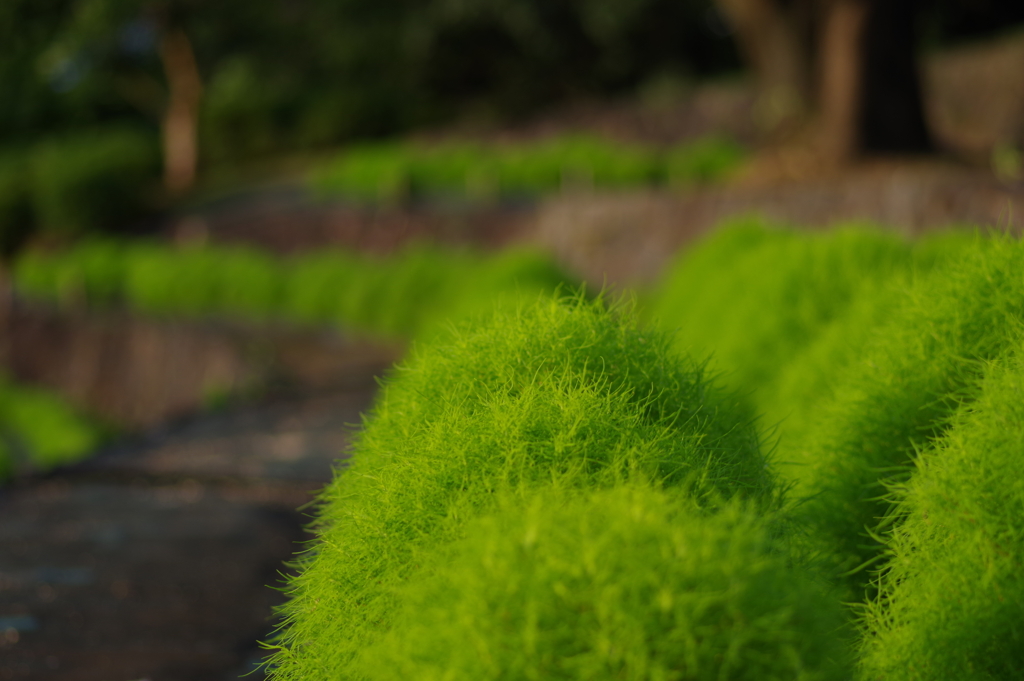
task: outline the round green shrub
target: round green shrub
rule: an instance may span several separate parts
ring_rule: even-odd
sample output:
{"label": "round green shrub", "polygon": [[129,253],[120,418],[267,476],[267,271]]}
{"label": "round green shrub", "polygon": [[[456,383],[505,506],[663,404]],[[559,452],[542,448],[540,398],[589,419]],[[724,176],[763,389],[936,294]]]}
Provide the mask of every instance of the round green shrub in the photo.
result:
{"label": "round green shrub", "polygon": [[291,597],[272,663],[276,679],[336,678],[348,675],[355,654],[388,629],[398,603],[392,590],[416,571],[416,555],[461,537],[465,522],[493,508],[497,496],[522,497],[538,487],[553,484],[569,488],[611,487],[632,480],[648,481],[691,495],[697,504],[710,508],[724,499],[743,498],[759,509],[777,505],[777,492],[749,414],[704,378],[702,364],[675,355],[665,335],[642,329],[630,311],[577,297],[565,299],[542,298],[528,308],[502,309],[452,332],[451,337],[415,350],[409,362],[397,368],[384,385],[379,401],[353,447],[353,463],[320,495],[319,540],[301,562],[301,572],[286,589]]}
{"label": "round green shrub", "polygon": [[732,504],[715,515],[702,514],[689,501],[645,485],[625,485],[606,490],[571,493],[555,486],[471,523],[464,539],[424,560],[425,567],[399,591],[402,605],[390,632],[359,653],[353,676],[376,681],[481,681],[505,679],[581,680],[585,679],[802,681],[851,678],[850,638],[844,609],[811,572],[790,565],[765,520]]}
{"label": "round green shrub", "polygon": [[867,608],[863,626],[863,678],[898,678],[910,681],[975,681],[1018,678],[1024,666],[1024,572],[1021,567],[1024,562],[1024,366],[1022,338],[1018,335],[1008,356],[986,365],[978,399],[957,412],[944,436],[917,458],[915,470],[908,482],[897,491],[896,525],[890,541],[892,559],[881,577],[879,597]]}

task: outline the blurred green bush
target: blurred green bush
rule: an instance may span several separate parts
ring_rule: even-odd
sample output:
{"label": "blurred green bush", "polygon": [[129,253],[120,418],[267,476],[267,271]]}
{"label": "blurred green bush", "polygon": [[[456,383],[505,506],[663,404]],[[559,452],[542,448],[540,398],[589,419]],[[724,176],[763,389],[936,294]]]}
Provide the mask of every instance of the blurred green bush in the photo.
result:
{"label": "blurred green bush", "polygon": [[336,325],[346,330],[395,339],[429,338],[450,322],[492,305],[496,298],[524,299],[574,283],[550,258],[531,250],[511,249],[492,255],[417,245],[389,257],[366,257],[342,251],[325,251],[281,260],[250,248],[189,247],[177,248],[155,243],[92,238],[64,251],[35,250],[22,253],[13,266],[14,285],[18,294],[63,305],[101,307],[119,305],[148,314],[191,317],[214,316],[291,324]]}
{"label": "blurred green bush", "polygon": [[723,180],[745,160],[745,151],[734,142],[718,136],[680,144],[663,151],[636,145],[625,145],[583,135],[573,135],[514,145],[489,145],[452,142],[423,146],[393,142],[355,146],[342,153],[339,158],[314,171],[309,182],[320,195],[339,195],[364,202],[392,202],[416,196],[456,195],[473,200],[493,200],[503,196],[535,196],[566,188],[618,188],[668,184],[676,188]]}
{"label": "blurred green bush", "polygon": [[104,429],[93,421],[85,418],[59,398],[45,391],[12,383],[4,377],[0,377],[0,482],[16,473],[45,472],[57,466],[75,462],[90,454],[100,442],[105,434]]}
{"label": "blurred green bush", "polygon": [[724,372],[729,386],[747,391],[768,424],[778,427],[780,468],[793,481],[797,495],[808,499],[801,512],[842,573],[850,570],[851,587],[860,597],[872,588],[864,567],[882,558],[883,546],[863,533],[888,523],[882,481],[897,481],[908,475],[914,450],[942,431],[951,412],[977,378],[976,364],[1007,344],[1021,314],[1012,303],[1019,287],[1014,283],[1016,246],[995,237],[986,240],[964,232],[935,235],[912,244],[878,228],[850,227],[811,235],[750,219],[719,232],[680,259],[651,301],[652,316],[676,329],[678,347],[700,354],[714,353],[713,368]]}

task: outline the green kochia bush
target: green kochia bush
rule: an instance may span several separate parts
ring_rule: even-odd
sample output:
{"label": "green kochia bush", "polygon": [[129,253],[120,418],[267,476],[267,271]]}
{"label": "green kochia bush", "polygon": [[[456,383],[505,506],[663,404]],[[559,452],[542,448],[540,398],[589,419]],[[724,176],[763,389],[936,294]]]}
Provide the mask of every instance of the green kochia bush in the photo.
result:
{"label": "green kochia bush", "polygon": [[898,492],[897,524],[890,543],[893,554],[888,569],[882,574],[880,598],[867,610],[863,656],[864,678],[898,678],[913,681],[1018,679],[1024,666],[1024,570],[1024,369],[1023,346],[1019,335],[1009,356],[985,366],[978,400],[957,412],[944,436],[916,459],[916,472]]}
{"label": "green kochia bush", "polygon": [[33,471],[47,471],[57,466],[80,460],[98,445],[103,435],[102,428],[78,414],[60,399],[43,391],[14,384],[0,377],[0,481],[16,472]]}
{"label": "green kochia bush", "polygon": [[951,232],[934,235],[913,244],[893,234],[865,225],[844,225],[825,232],[810,233],[769,225],[759,218],[749,217],[731,221],[674,262],[650,301],[648,316],[675,331],[680,350],[713,356],[712,365],[729,385],[750,393],[757,410],[768,424],[780,424],[784,444],[798,440],[812,411],[827,398],[843,368],[865,347],[878,325],[893,314],[914,279],[944,265],[981,243],[969,232]]}
{"label": "green kochia bush", "polygon": [[705,380],[701,365],[673,354],[667,336],[642,329],[625,309],[606,310],[601,301],[543,299],[526,308],[500,308],[488,318],[461,327],[443,342],[422,347],[390,377],[354,448],[352,465],[320,495],[319,541],[301,562],[302,572],[290,583],[285,622],[272,663],[278,679],[352,678],[355,655],[390,628],[400,599],[396,591],[431,553],[462,537],[466,522],[495,508],[496,499],[524,499],[542,486],[576,489],[610,488],[633,480],[663,486],[707,509],[731,498],[744,498],[753,508],[770,509],[778,505],[774,482],[747,412]]}
{"label": "green kochia bush", "polygon": [[[868,534],[885,526],[890,504],[884,500],[884,483],[905,479],[915,452],[943,433],[950,417],[961,404],[972,399],[985,362],[999,356],[1018,341],[1024,317],[1024,247],[1007,237],[995,237],[960,251],[959,256],[913,281],[887,319],[873,331],[853,362],[835,372],[833,392],[816,407],[810,423],[798,440],[779,443],[780,458],[798,464],[797,494],[812,497],[803,507],[802,517],[833,554],[838,570],[852,570],[883,557],[882,546]],[[854,584],[863,585],[866,572],[853,574]]]}
{"label": "green kochia bush", "polygon": [[1001,353],[1020,322],[1024,306],[1024,272],[1019,244],[1002,238],[987,240],[967,234],[942,235],[911,245],[883,233],[851,228],[813,236],[746,223],[716,235],[683,259],[654,300],[654,314],[677,329],[679,346],[715,353],[713,368],[723,371],[734,386],[751,391],[752,400],[769,424],[777,424],[779,469],[794,485],[797,513],[838,574],[850,571],[851,598],[857,598],[868,574],[855,569],[882,557],[882,546],[867,534],[888,522],[883,482],[905,479],[914,450],[941,433],[960,400],[969,398],[979,362]]}
{"label": "green kochia bush", "polygon": [[699,511],[689,500],[645,485],[628,485],[595,492],[570,494],[564,488],[548,487],[533,496],[470,523],[465,538],[433,558],[401,592],[402,605],[391,631],[358,654],[355,674],[376,681],[482,681],[504,679],[736,680],[769,681],[851,678],[850,658],[842,606],[821,587],[813,573],[789,565],[766,521],[731,504],[713,516]]}
{"label": "green kochia bush", "polygon": [[825,233],[810,234],[768,225],[756,218],[744,218],[729,224],[674,263],[651,303],[650,316],[668,328],[676,329],[679,348],[701,355],[714,354],[714,365],[726,373],[726,380],[736,387],[754,391],[769,384],[784,365],[793,358],[867,289],[911,268],[912,248],[904,240],[876,229],[849,226]]}

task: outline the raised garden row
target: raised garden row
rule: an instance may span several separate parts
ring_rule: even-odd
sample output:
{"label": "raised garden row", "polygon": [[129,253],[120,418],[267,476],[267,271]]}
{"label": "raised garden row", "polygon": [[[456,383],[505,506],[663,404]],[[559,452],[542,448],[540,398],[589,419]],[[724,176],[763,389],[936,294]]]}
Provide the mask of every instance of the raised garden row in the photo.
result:
{"label": "raised garden row", "polygon": [[392,201],[419,196],[446,196],[479,201],[495,200],[504,197],[532,197],[565,188],[582,187],[616,188],[655,185],[682,187],[719,180],[727,176],[744,160],[746,153],[738,144],[724,137],[709,137],[660,149],[646,146],[621,144],[594,137],[575,135],[511,145],[448,142],[427,146],[403,142],[369,144],[348,149],[311,175],[311,184],[321,195],[335,195],[368,202]]}
{"label": "raised garden row", "polygon": [[[877,231],[850,228],[816,236],[744,224],[721,233],[679,262],[671,284],[653,296],[658,324],[641,324],[630,311],[577,297],[503,309],[424,346],[391,376],[353,451],[353,463],[320,495],[319,540],[303,557],[271,665],[273,678],[574,679],[1012,679],[1024,662],[1019,615],[1024,599],[1018,567],[1024,554],[1023,408],[1024,249],[1006,236],[942,235],[911,245]],[[710,360],[710,381],[704,344],[718,338],[732,350]]]}

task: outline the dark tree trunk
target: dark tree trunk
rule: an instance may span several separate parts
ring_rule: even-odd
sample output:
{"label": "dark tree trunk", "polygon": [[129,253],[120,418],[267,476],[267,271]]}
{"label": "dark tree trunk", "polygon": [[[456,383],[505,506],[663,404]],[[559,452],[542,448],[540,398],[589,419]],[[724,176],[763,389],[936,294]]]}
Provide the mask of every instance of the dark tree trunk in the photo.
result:
{"label": "dark tree trunk", "polygon": [[814,124],[816,152],[827,161],[842,162],[865,153],[926,153],[933,149],[924,114],[923,100],[916,62],[916,23],[920,0],[716,0],[731,23],[740,46],[757,81],[758,95],[756,115],[771,139],[786,138],[793,123]]}
{"label": "dark tree trunk", "polygon": [[859,120],[860,148],[866,152],[901,153],[927,153],[934,149],[925,119],[922,93],[916,60],[916,32],[915,27],[918,5],[917,0],[870,0],[867,14],[862,46],[862,75]]}

